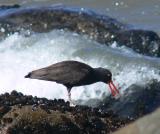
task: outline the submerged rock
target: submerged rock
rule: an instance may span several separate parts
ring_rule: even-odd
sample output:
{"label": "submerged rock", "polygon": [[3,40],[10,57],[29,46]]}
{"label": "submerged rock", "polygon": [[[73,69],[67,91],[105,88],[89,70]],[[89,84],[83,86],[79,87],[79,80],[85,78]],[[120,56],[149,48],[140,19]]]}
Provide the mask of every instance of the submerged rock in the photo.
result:
{"label": "submerged rock", "polygon": [[146,30],[139,30],[131,29],[129,26],[125,25],[110,17],[99,14],[87,9],[71,8],[63,6],[52,6],[50,7],[36,7],[28,8],[30,7],[24,8],[15,8],[11,10],[7,10],[7,12],[3,12],[6,10],[1,11],[0,18],[0,25],[1,29],[0,32],[0,36],[3,37],[11,33],[18,32],[25,33],[23,34],[28,35],[32,32],[46,32],[50,31],[54,29],[60,29],[69,30],[76,33],[88,35],[92,39],[102,44],[109,45],[116,41],[119,46],[124,45],[130,48],[139,53],[146,55],[160,57],[160,38],[155,32]]}

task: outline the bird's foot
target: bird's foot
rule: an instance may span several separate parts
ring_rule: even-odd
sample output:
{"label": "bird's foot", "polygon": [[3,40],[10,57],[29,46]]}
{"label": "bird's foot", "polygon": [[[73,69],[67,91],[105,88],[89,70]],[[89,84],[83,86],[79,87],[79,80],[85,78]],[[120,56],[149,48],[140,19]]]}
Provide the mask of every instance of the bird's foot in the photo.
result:
{"label": "bird's foot", "polygon": [[116,99],[119,99],[121,96],[121,94],[117,94],[113,97]]}
{"label": "bird's foot", "polygon": [[69,101],[70,103],[70,107],[75,107],[76,105],[73,101]]}
{"label": "bird's foot", "polygon": [[76,105],[77,104],[70,103],[70,107],[75,107]]}

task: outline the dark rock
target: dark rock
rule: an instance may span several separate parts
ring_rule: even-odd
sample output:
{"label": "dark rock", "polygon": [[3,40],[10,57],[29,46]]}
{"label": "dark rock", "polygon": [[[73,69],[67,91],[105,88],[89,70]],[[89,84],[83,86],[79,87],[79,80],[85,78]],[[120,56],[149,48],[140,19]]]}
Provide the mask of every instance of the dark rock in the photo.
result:
{"label": "dark rock", "polygon": [[20,8],[20,5],[16,4],[12,5],[4,5],[0,6],[0,10],[3,10],[16,8]]}
{"label": "dark rock", "polygon": [[[1,114],[0,123],[0,132],[10,134],[17,134],[22,133],[26,134],[31,133],[35,134],[40,133],[44,133],[48,134],[53,133],[60,134],[64,133],[73,134],[71,133],[85,134],[96,133],[101,134],[108,133],[117,129],[131,121],[129,120],[122,120],[116,115],[112,112],[106,112],[98,108],[93,108],[86,106],[82,106],[70,107],[68,102],[61,99],[57,100],[48,100],[45,98],[41,98],[29,96],[21,95],[23,94],[14,91],[9,94],[4,94],[0,95],[0,102],[1,106],[0,110]],[[20,100],[26,100],[22,104]],[[8,102],[7,104],[6,106],[6,102]]]}
{"label": "dark rock", "polygon": [[15,90],[14,89],[11,93],[12,96],[18,96],[16,97],[23,96],[23,94],[19,92],[18,92]]}
{"label": "dark rock", "polygon": [[[13,9],[9,12],[4,15],[0,15],[0,27],[4,29],[0,31],[0,37],[4,37],[10,33],[11,34],[15,32],[21,32],[27,36],[34,32],[48,32],[54,29],[66,29],[77,33],[82,34],[88,35],[91,39],[95,40],[103,44],[109,45],[116,41],[119,46],[124,45],[132,49],[137,52],[142,54],[151,56],[160,57],[160,39],[156,33],[152,31],[131,29],[129,26],[125,25],[110,17],[98,14],[90,10],[83,10],[76,8],[70,8],[63,6],[53,6],[51,7],[47,7],[17,8]],[[26,32],[27,29],[31,32]]]}
{"label": "dark rock", "polygon": [[[0,100],[1,109],[0,107],[1,117],[1,128],[0,128],[2,132],[7,131],[7,133],[40,133],[41,130],[44,133],[49,133],[53,132],[62,133],[101,133],[99,134],[112,132],[132,121],[153,111],[160,106],[160,93],[159,95],[160,84],[157,80],[153,80],[144,86],[140,85],[133,85],[129,87],[119,99],[115,99],[111,97],[107,97],[103,103],[98,108],[94,108],[86,106],[82,106],[70,107],[68,102],[63,102],[65,101],[61,99],[57,100],[48,100],[45,98],[41,98],[29,96],[24,95],[15,91],[10,94],[7,93],[0,95]],[[58,122],[56,121],[60,121],[59,124],[54,124]],[[22,104],[22,100],[26,100]]]}
{"label": "dark rock", "polygon": [[[58,134],[65,133],[75,133],[79,132],[79,130],[77,126],[71,122],[70,118],[66,117],[66,115],[59,112],[52,112],[49,117],[44,111],[39,108],[38,107],[36,111],[32,111],[32,107],[28,106],[27,107],[25,106],[20,110],[15,107],[15,109],[11,111],[3,117],[3,120],[11,119],[14,118],[14,122],[11,121],[9,126],[7,129],[7,130],[9,134],[20,133],[35,133],[33,134],[42,133],[53,133],[53,132]],[[18,113],[18,117],[17,115],[16,119],[13,115],[14,112]],[[9,123],[8,121],[7,123]]]}
{"label": "dark rock", "polygon": [[123,30],[125,31],[120,31],[115,37],[115,39],[119,45],[124,45],[124,43],[127,47],[131,48],[138,53],[144,54],[145,56],[145,54],[158,57],[160,56],[160,39],[158,35],[154,32],[153,31],[141,30],[126,30],[128,31]]}
{"label": "dark rock", "polygon": [[3,118],[2,120],[2,124],[7,124],[12,123],[13,119],[11,118]]}
{"label": "dark rock", "polygon": [[132,85],[127,89],[125,90],[123,95],[119,98],[117,99],[112,98],[111,96],[106,98],[101,104],[99,107],[104,110],[107,111],[114,111],[114,115],[115,114],[119,115],[120,118],[126,118],[124,119],[130,118],[131,120],[134,119],[134,120],[142,116],[152,112],[159,107],[160,107],[160,82],[156,81],[158,80],[153,80],[148,83],[149,84],[143,85]]}
{"label": "dark rock", "polygon": [[0,106],[0,118],[9,111],[11,110],[11,107],[7,106],[3,105],[5,106]]}

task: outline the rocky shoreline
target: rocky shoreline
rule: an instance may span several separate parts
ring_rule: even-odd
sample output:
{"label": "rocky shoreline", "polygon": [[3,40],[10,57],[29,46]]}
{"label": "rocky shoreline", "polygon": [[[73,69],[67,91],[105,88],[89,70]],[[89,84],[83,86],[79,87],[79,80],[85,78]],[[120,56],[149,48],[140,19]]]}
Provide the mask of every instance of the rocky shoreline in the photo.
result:
{"label": "rocky shoreline", "polygon": [[[81,106],[81,101],[76,101],[77,105],[74,107],[70,107],[69,102],[66,102],[62,99],[49,100],[45,98],[40,98],[29,95],[23,95],[22,93],[15,91],[10,92],[12,93],[5,93],[0,95],[0,134],[26,134],[30,133],[37,134],[39,133],[44,134],[49,134],[54,133],[59,134],[66,133],[70,134],[74,133],[83,134],[92,134],[96,133],[101,134],[111,133],[116,131],[116,133],[126,133],[130,130],[130,126],[134,129],[134,125],[126,126],[133,121],[133,124],[137,122],[136,120],[142,117],[146,120],[147,124],[143,123],[139,124],[138,129],[142,128],[151,122],[153,126],[155,124],[155,130],[148,128],[150,132],[151,131],[159,131],[158,125],[154,123],[154,117],[159,123],[159,111],[155,110],[160,107],[160,84],[157,80],[153,80],[144,86],[140,85],[131,85],[124,93],[121,97],[116,99],[108,96],[103,100],[90,100]],[[89,106],[89,101],[96,101],[97,104],[93,106]],[[149,116],[147,115],[155,111],[154,116]],[[145,131],[138,131],[137,133],[141,134],[145,133]],[[125,128],[118,132],[117,130],[121,128]]]}
{"label": "rocky shoreline", "polygon": [[0,129],[2,133],[11,134],[17,134],[21,133],[25,134],[30,133],[36,134],[38,133],[49,134],[54,133],[58,134],[65,133],[70,133],[68,134],[75,133],[83,134],[94,133],[103,134],[112,132],[123,126],[133,120],[127,119],[121,119],[115,114],[111,111],[106,112],[102,112],[102,110],[98,108],[94,108],[85,106],[80,106],[70,107],[68,102],[63,102],[65,101],[60,99],[58,100],[49,100],[45,98],[40,98],[29,96],[24,95],[21,93],[12,90],[11,94],[7,93],[0,95],[0,115],[1,125]]}
{"label": "rocky shoreline", "polygon": [[[160,107],[160,96],[159,92],[160,88],[160,82],[154,80],[143,86],[133,85],[127,89],[121,97],[117,99],[113,98],[110,96],[106,97],[103,101],[97,101],[97,105],[93,107],[89,106],[89,101],[85,103],[85,106],[77,101],[77,105],[74,107],[70,107],[69,102],[66,102],[62,99],[49,100],[45,98],[40,98],[29,95],[23,95],[21,92],[13,91],[9,94],[10,93],[0,94],[0,118],[1,122],[0,127],[0,132],[3,134],[24,134],[31,133],[35,134],[39,133],[46,134],[56,133],[57,134],[66,133],[70,134],[74,133],[85,134],[95,134],[93,133],[103,134],[110,133],[124,127],[128,132],[126,125],[131,122],[133,122],[147,114],[154,112],[158,108]],[[143,123],[139,125],[143,128]],[[89,100],[93,102],[97,100]]]}

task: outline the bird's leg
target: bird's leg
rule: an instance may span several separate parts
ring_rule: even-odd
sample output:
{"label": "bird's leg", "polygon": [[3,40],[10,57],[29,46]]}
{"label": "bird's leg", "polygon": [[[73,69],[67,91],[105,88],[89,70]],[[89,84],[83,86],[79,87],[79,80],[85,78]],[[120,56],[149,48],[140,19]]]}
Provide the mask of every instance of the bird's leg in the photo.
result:
{"label": "bird's leg", "polygon": [[68,93],[68,99],[71,104],[71,91],[70,93],[71,89],[69,88],[67,89]]}
{"label": "bird's leg", "polygon": [[71,97],[71,88],[69,87],[67,87],[68,95],[68,100],[70,103],[70,105],[74,105],[73,104]]}

